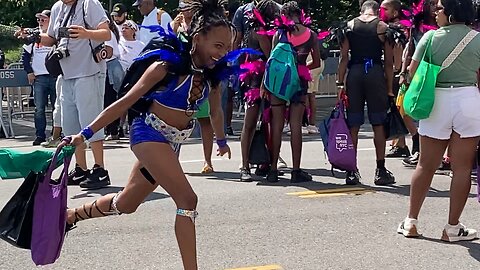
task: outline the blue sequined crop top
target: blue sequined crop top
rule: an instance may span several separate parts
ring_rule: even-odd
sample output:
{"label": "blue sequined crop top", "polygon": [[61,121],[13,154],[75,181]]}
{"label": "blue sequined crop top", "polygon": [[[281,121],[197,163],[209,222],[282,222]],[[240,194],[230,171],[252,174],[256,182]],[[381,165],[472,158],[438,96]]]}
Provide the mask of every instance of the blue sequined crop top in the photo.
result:
{"label": "blue sequined crop top", "polygon": [[188,101],[191,90],[193,83],[193,75],[187,75],[184,81],[177,86],[178,82],[178,77],[170,82],[164,90],[154,91],[148,95],[148,98],[152,99],[162,105],[171,109],[184,111],[188,110],[192,110],[197,111],[199,107],[208,97],[211,86],[209,82],[205,83],[203,88],[201,97],[196,100],[193,105],[189,107],[189,103]]}

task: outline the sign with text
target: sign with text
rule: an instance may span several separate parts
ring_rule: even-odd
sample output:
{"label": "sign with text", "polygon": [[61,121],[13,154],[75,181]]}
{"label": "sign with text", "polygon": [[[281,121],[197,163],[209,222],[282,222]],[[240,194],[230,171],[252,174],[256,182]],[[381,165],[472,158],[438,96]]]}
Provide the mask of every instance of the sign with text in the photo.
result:
{"label": "sign with text", "polygon": [[29,81],[28,83],[27,72],[22,69],[0,69],[0,87],[19,87],[30,86]]}

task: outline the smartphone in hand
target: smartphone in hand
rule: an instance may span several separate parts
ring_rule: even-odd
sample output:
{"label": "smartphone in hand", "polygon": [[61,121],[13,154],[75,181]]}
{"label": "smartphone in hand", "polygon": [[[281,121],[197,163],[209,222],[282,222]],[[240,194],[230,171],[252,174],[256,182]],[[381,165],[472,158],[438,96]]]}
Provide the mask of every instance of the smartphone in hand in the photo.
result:
{"label": "smartphone in hand", "polygon": [[70,38],[70,36],[69,27],[59,27],[58,34],[58,38]]}

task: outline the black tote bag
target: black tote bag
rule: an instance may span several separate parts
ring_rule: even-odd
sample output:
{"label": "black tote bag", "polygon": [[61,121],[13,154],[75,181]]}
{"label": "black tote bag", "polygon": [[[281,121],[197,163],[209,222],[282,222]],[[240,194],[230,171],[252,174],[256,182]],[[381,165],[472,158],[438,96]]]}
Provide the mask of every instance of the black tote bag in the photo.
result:
{"label": "black tote bag", "polygon": [[405,124],[401,115],[395,103],[391,103],[390,108],[385,121],[384,125],[385,137],[387,141],[390,140],[396,139],[409,134],[409,132],[405,125]]}
{"label": "black tote bag", "polygon": [[263,98],[260,105],[256,128],[249,151],[249,163],[254,165],[269,164],[270,162],[270,153],[269,153],[266,141],[266,124],[262,123],[262,118],[264,107],[265,100],[264,102]]}
{"label": "black tote bag", "polygon": [[38,185],[38,177],[42,175],[32,172],[25,178],[25,180],[13,196],[7,203],[4,208],[0,212],[0,238],[17,247],[26,249],[30,249],[32,230],[32,225],[34,204],[34,200]]}

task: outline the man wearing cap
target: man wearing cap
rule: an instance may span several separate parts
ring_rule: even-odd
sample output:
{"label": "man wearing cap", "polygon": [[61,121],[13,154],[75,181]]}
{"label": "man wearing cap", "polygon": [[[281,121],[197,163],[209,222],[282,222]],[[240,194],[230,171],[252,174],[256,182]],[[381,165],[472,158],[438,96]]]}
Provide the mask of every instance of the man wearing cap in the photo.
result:
{"label": "man wearing cap", "polygon": [[180,1],[177,9],[179,13],[178,14],[175,18],[170,24],[170,25],[175,33],[184,32],[188,32],[191,22],[192,22],[193,14],[190,10],[186,8],[186,6],[185,2],[181,1]]}
{"label": "man wearing cap", "polygon": [[[102,44],[111,39],[111,32],[108,25],[109,19],[101,3],[97,0],[62,0],[56,2],[51,9],[51,21],[46,34],[41,34],[41,40],[42,44],[51,46],[57,44],[56,55],[62,56],[59,62],[63,74],[59,79],[61,87],[62,127],[66,136],[77,134],[97,117],[103,111],[106,73],[106,63],[98,51],[102,51]],[[92,189],[100,188],[110,185],[110,180],[108,171],[104,169],[104,152],[103,143],[104,135],[102,129],[89,139],[89,145],[92,151],[94,160],[93,168],[89,171],[87,164],[85,145],[77,146],[75,150],[76,167],[69,175],[68,185],[79,185],[83,188]]]}
{"label": "man wearing cap", "polygon": [[136,40],[136,34],[138,31],[138,27],[135,22],[131,21],[132,20],[127,20],[122,26],[122,34],[124,38],[119,41],[119,46],[120,56],[119,60],[125,72],[132,63],[134,59],[139,56],[140,53],[145,46],[143,42]]}
{"label": "man wearing cap", "polygon": [[[55,103],[57,94],[55,85],[56,81],[56,77],[50,76],[45,66],[45,58],[52,47],[42,46],[40,43],[34,42],[23,46],[22,61],[24,69],[27,73],[29,82],[33,87],[35,110],[34,120],[36,132],[36,137],[33,143],[34,146],[39,145],[46,141],[46,114],[45,110],[50,99],[52,107]],[[50,10],[44,10],[41,12],[36,14],[38,24],[38,30],[42,33],[46,33],[49,25],[50,17]],[[59,122],[60,122],[60,119],[55,119]],[[36,31],[37,29],[33,29],[32,31]]]}
{"label": "man wearing cap", "polygon": [[[168,29],[168,25],[172,20],[170,16],[167,12],[161,11],[159,14],[159,10],[155,7],[156,1],[154,0],[137,0],[132,6],[137,7],[140,12],[144,17],[142,24],[146,26],[153,25],[161,25],[164,29]],[[148,44],[151,39],[158,36],[158,34],[154,32],[151,32],[147,29],[141,28],[139,32],[139,37],[137,38],[145,44]],[[156,17],[160,14],[159,18]]]}
{"label": "man wearing cap", "polygon": [[125,22],[127,19],[128,15],[127,11],[128,12],[127,8],[124,4],[120,3],[118,3],[114,5],[111,14],[110,14],[121,36],[122,36],[122,26]]}

